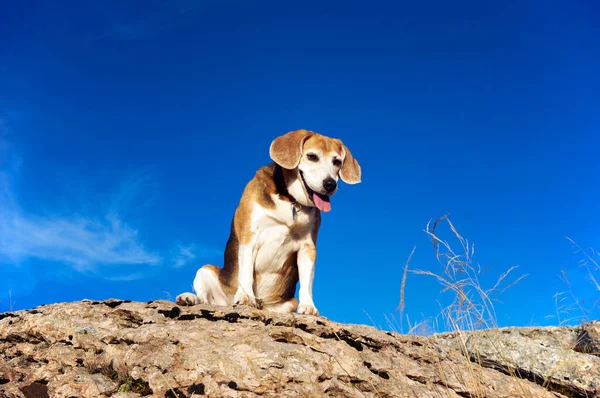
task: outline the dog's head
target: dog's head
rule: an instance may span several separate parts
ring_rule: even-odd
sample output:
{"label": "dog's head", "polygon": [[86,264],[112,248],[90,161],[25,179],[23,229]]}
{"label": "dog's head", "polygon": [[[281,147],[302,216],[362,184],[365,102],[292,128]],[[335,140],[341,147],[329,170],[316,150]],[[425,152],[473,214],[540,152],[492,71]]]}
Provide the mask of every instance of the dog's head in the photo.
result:
{"label": "dog's head", "polygon": [[337,192],[339,178],[349,184],[356,184],[361,182],[361,170],[360,166],[347,147],[338,138],[331,138],[308,130],[300,129],[277,137],[270,145],[270,157],[281,167],[288,170],[296,170],[307,197],[314,206],[325,212],[331,211],[330,197]]}

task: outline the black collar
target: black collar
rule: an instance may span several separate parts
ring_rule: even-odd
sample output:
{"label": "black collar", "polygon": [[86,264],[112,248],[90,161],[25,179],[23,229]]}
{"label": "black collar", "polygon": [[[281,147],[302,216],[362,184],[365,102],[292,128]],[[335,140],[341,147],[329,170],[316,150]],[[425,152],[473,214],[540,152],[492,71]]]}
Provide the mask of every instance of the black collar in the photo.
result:
{"label": "black collar", "polygon": [[292,202],[296,202],[295,198],[290,194],[288,190],[286,185],[282,167],[275,163],[274,174],[274,180],[278,194],[286,198]]}
{"label": "black collar", "polygon": [[[289,192],[286,185],[282,167],[275,163],[274,174],[274,180],[278,194],[283,197],[290,201],[294,218],[296,217],[297,212],[301,211],[305,207],[296,200]],[[304,181],[301,182],[304,184]]]}

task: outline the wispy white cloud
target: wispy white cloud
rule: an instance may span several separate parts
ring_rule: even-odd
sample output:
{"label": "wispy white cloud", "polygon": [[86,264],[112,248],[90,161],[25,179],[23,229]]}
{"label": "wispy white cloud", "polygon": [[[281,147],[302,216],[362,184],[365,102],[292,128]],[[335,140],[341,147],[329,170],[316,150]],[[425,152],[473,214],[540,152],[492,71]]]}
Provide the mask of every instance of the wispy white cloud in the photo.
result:
{"label": "wispy white cloud", "polygon": [[16,198],[10,189],[10,183],[6,175],[0,175],[0,229],[0,258],[4,257],[4,262],[16,264],[32,258],[36,259],[56,262],[70,266],[80,272],[95,271],[99,265],[156,265],[163,262],[163,258],[159,253],[147,249],[140,241],[139,231],[124,222],[115,211],[102,217],[75,214],[65,215],[48,215],[42,216],[24,211],[18,206]]}
{"label": "wispy white cloud", "polygon": [[138,231],[132,228],[114,216],[98,219],[87,216],[45,217],[24,213],[16,209],[5,210],[0,218],[0,254],[15,262],[30,258],[34,258],[58,262],[69,265],[81,272],[94,270],[97,265],[139,265],[143,264],[152,265],[158,264],[163,260],[161,256],[146,249],[139,241]]}
{"label": "wispy white cloud", "polygon": [[121,276],[114,276],[106,277],[105,279],[112,281],[121,282],[133,281],[135,280],[142,279],[147,276],[147,274],[140,272],[135,272],[137,273],[132,273]]}
{"label": "wispy white cloud", "polygon": [[126,222],[123,216],[144,187],[152,183],[151,177],[145,174],[139,175],[123,184],[112,201],[105,206],[105,211],[98,214],[37,214],[22,208],[13,189],[14,182],[18,177],[18,169],[21,162],[12,149],[9,142],[0,135],[0,159],[5,159],[0,164],[0,263],[4,267],[11,264],[18,265],[32,259],[40,260],[68,267],[82,273],[93,273],[107,279],[124,281],[142,278],[148,274],[145,270],[149,267],[164,266],[181,267],[200,256],[213,255],[219,251],[208,248],[200,250],[197,245],[176,244],[174,249],[167,253],[148,248],[143,242],[140,231]]}
{"label": "wispy white cloud", "polygon": [[211,247],[194,244],[187,245],[177,244],[172,257],[172,266],[175,268],[179,268],[188,264],[192,262],[198,258],[213,258],[221,254],[221,251],[215,249]]}
{"label": "wispy white cloud", "polygon": [[194,260],[197,256],[193,251],[193,247],[189,246],[188,247],[180,245],[178,245],[177,249],[178,253],[173,258],[173,267],[179,268]]}

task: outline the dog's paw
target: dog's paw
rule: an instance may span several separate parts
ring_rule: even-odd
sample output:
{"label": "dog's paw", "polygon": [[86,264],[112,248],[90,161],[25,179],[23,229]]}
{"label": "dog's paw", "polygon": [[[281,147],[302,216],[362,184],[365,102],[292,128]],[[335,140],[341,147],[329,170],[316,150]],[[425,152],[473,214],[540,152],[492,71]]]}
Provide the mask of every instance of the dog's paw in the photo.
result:
{"label": "dog's paw", "polygon": [[315,316],[319,316],[319,312],[315,306],[311,304],[307,305],[308,304],[299,304],[297,312],[300,314],[310,315]]}
{"label": "dog's paw", "polygon": [[192,293],[185,293],[178,295],[176,298],[176,304],[183,306],[192,306],[198,304],[202,303],[201,302],[200,298],[196,295]]}
{"label": "dog's paw", "polygon": [[234,305],[243,305],[253,307],[258,309],[262,309],[262,301],[258,299],[253,295],[251,296],[247,294],[242,290],[238,290],[234,297]]}

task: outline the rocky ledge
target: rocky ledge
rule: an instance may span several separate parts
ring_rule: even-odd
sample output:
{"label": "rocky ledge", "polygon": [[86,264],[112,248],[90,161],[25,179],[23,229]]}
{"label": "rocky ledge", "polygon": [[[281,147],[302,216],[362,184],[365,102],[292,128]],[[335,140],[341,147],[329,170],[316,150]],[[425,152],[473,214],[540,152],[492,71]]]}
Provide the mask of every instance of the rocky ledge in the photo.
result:
{"label": "rocky ledge", "polygon": [[257,397],[600,397],[600,322],[569,328],[511,328],[459,334],[455,333],[425,337],[402,335],[378,330],[370,326],[339,324],[320,317],[274,313],[242,307],[178,306],[169,301],[135,302],[115,300],[85,301],[47,305],[30,310],[0,314],[0,397]]}

